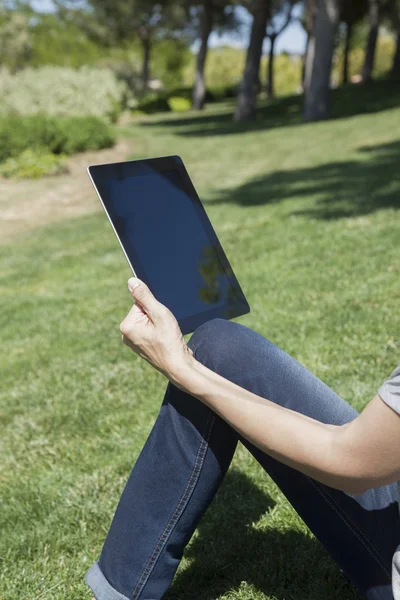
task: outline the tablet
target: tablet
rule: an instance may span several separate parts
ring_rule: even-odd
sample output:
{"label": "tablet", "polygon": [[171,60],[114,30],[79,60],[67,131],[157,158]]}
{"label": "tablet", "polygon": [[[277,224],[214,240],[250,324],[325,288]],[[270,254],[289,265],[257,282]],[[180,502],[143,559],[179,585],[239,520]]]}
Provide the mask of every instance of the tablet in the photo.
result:
{"label": "tablet", "polygon": [[130,266],[134,274],[148,285],[154,296],[174,314],[184,334],[194,331],[197,327],[213,318],[231,319],[249,312],[250,308],[182,161],[179,156],[162,157],[109,164],[89,166],[88,172]]}

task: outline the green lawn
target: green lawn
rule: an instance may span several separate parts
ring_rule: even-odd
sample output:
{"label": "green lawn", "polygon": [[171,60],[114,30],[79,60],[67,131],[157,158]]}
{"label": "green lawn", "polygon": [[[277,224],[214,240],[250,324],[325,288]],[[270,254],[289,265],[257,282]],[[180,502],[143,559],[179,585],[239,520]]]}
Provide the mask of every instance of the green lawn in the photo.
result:
{"label": "green lawn", "polygon": [[[264,107],[248,129],[231,123],[229,105],[208,108],[204,115],[156,116],[120,131],[132,137],[137,156],[181,154],[251,305],[251,313],[239,320],[282,346],[360,410],[399,361],[400,191],[400,94],[348,89],[335,94],[332,120],[317,124],[300,124],[300,100],[293,98]],[[83,576],[93,560],[97,558],[123,486],[158,413],[166,383],[162,376],[120,344],[119,324],[131,304],[126,285],[130,271],[104,214],[100,212],[20,234],[11,244],[0,246],[1,264],[0,294],[1,357],[0,588],[0,600],[81,600],[91,598]],[[171,600],[340,600],[358,598],[333,562],[309,532],[268,477],[243,447],[239,447],[228,475],[190,543],[167,598]],[[351,116],[354,101],[366,113]]]}

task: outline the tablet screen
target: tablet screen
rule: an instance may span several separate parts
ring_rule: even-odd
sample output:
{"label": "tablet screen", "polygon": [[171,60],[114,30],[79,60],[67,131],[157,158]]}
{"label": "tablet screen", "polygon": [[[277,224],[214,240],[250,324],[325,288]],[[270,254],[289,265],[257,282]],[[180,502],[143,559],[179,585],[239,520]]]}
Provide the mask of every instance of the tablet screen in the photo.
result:
{"label": "tablet screen", "polygon": [[90,172],[111,221],[132,267],[137,276],[148,284],[156,298],[171,309],[185,334],[192,331],[200,324],[216,316],[230,318],[249,311],[247,303],[219,242],[179,157],[166,157],[166,159],[156,159],[123,163],[127,168],[108,169],[114,165],[103,165],[108,168],[100,175],[101,166],[91,167]]}

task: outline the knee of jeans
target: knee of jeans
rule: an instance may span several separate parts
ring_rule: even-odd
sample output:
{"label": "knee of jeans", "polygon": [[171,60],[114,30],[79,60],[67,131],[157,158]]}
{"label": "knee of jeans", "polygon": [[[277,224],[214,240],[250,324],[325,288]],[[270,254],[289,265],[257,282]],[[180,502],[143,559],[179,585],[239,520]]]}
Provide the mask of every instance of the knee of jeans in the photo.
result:
{"label": "knee of jeans", "polygon": [[252,330],[240,324],[223,319],[216,318],[209,321],[197,328],[189,341],[188,345],[192,349],[197,360],[216,372],[226,377],[231,374],[246,367],[246,361],[251,361],[254,354],[257,350],[257,343],[263,342],[268,343],[268,341]]}

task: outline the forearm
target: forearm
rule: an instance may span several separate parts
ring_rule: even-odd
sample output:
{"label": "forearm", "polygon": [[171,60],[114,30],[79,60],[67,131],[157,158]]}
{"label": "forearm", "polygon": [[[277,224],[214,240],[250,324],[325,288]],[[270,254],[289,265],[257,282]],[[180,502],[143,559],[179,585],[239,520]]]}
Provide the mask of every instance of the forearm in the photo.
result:
{"label": "forearm", "polygon": [[360,415],[349,423],[339,426],[324,424],[294,411],[286,409],[247,391],[210,370],[196,360],[185,342],[178,324],[170,310],[158,302],[144,283],[135,278],[130,278],[128,285],[135,303],[120,325],[123,342],[167,377],[177,386],[202,401],[227,422],[243,437],[269,455],[325,484],[348,492],[359,493],[370,487],[377,487],[400,480],[400,454],[392,451],[400,445],[399,415],[376,394]]}
{"label": "forearm", "polygon": [[194,359],[190,366],[182,369],[172,380],[177,386],[200,400],[227,422],[241,435],[264,452],[284,463],[317,480],[332,487],[355,493],[361,491],[362,482],[357,480],[357,474],[353,471],[350,458],[342,442],[342,427],[322,423],[292,410],[280,406],[266,399],[260,397],[223,378]]}

